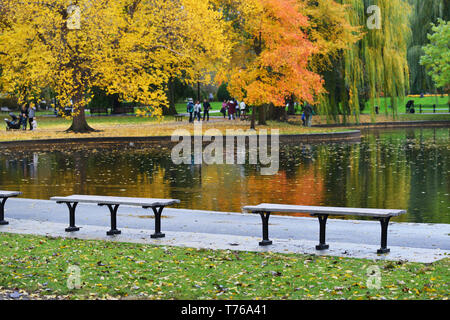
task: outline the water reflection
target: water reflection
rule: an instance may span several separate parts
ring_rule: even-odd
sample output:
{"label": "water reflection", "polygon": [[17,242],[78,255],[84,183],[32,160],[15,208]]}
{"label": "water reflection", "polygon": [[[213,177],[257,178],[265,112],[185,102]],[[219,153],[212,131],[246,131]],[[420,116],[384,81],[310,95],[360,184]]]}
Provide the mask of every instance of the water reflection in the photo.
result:
{"label": "water reflection", "polygon": [[133,147],[124,145],[106,149],[59,149],[35,152],[0,151],[0,189],[21,190],[27,198],[46,199],[55,195],[82,194],[174,198],[182,200],[180,207],[196,209],[239,212],[242,206],[264,202],[315,205],[408,209],[408,214],[395,219],[401,221],[439,223],[450,223],[449,128],[434,129],[402,129],[365,132],[362,142],[355,144],[342,143],[317,145],[283,145],[280,151],[280,172],[274,176],[262,176],[258,167],[254,165],[174,165],[170,158],[170,149],[166,147]]}

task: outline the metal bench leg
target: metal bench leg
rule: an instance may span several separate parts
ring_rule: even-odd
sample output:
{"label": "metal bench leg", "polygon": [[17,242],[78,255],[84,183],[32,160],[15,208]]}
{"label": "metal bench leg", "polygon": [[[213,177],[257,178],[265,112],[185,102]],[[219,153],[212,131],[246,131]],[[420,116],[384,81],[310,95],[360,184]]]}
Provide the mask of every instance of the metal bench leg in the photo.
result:
{"label": "metal bench leg", "polygon": [[8,198],[3,198],[1,202],[0,203],[0,225],[7,225],[10,223],[6,221],[4,219],[4,210],[5,204]]}
{"label": "metal bench leg", "polygon": [[[107,207],[109,208],[111,216],[111,230],[108,231],[107,234],[109,236],[121,234],[121,231],[117,229],[117,212],[120,205],[112,205],[108,204]],[[99,206],[106,206],[104,205],[106,204],[99,204]]]}
{"label": "metal bench leg", "polygon": [[319,222],[320,226],[320,241],[319,245],[316,246],[316,250],[324,250],[329,249],[329,245],[326,244],[326,224],[328,217],[328,215],[318,215]]}
{"label": "metal bench leg", "polygon": [[159,207],[152,207],[155,217],[155,233],[151,235],[151,238],[155,239],[160,238],[164,238],[165,236],[165,234],[161,233],[161,218],[162,212],[164,208],[163,206]]}
{"label": "metal bench leg", "polygon": [[269,229],[269,224],[270,212],[259,212],[260,215],[262,220],[262,226],[263,240],[260,242],[259,243],[260,246],[265,246],[272,245],[272,241],[269,240],[269,232],[268,227]]}
{"label": "metal bench leg", "polygon": [[66,232],[75,232],[80,230],[80,228],[76,227],[75,222],[75,214],[76,208],[78,204],[77,202],[73,203],[73,205],[70,203],[67,202],[65,203],[69,209],[69,216],[70,214],[69,223],[70,223],[68,228],[65,229]]}
{"label": "metal bench leg", "polygon": [[390,217],[386,218],[380,218],[381,228],[381,248],[377,250],[377,254],[383,254],[391,252],[389,251],[391,250],[387,248],[387,234]]}

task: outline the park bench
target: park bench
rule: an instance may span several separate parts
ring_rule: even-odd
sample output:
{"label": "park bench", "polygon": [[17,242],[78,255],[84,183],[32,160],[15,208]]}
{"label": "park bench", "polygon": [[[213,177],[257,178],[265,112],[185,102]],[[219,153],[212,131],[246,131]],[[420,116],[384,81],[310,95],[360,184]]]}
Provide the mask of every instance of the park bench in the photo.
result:
{"label": "park bench", "polygon": [[176,114],[175,116],[174,114],[175,120],[176,121],[181,121],[182,123],[184,116],[183,114]]}
{"label": "park bench", "polygon": [[379,254],[387,253],[391,250],[387,248],[387,231],[390,218],[407,212],[405,210],[387,209],[348,208],[342,207],[331,207],[309,206],[291,205],[269,204],[261,204],[256,206],[247,206],[242,209],[247,212],[260,214],[262,220],[263,230],[263,240],[259,244],[263,246],[271,245],[272,243],[269,238],[269,230],[268,230],[270,214],[274,212],[287,213],[307,213],[314,217],[318,217],[320,226],[320,239],[319,245],[316,246],[316,250],[324,250],[329,249],[329,245],[327,245],[325,239],[326,227],[326,223],[329,216],[356,216],[371,217],[379,220],[381,224],[381,248],[376,252]]}
{"label": "park bench", "polygon": [[65,203],[69,209],[69,227],[64,230],[67,232],[73,232],[81,230],[75,224],[75,213],[78,203],[96,204],[99,206],[106,206],[109,208],[111,216],[111,229],[107,233],[108,236],[120,234],[122,232],[117,229],[117,212],[120,205],[137,206],[146,209],[152,208],[155,216],[155,232],[150,238],[161,238],[165,237],[165,234],[161,233],[161,217],[163,209],[167,206],[180,203],[180,201],[175,199],[162,199],[140,198],[118,197],[99,196],[77,195],[72,195],[67,197],[52,197],[51,200],[55,201],[59,204]]}
{"label": "park bench", "polygon": [[18,196],[22,194],[22,192],[12,191],[0,191],[0,225],[8,225],[8,222],[4,220],[4,210],[5,204],[8,198]]}

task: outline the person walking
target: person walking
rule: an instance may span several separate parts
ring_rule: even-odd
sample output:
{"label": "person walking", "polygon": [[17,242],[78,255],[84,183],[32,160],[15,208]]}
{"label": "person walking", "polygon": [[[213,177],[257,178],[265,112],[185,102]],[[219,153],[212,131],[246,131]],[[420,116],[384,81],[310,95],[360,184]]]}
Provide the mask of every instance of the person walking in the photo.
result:
{"label": "person walking", "polygon": [[307,127],[311,127],[311,123],[313,114],[313,110],[312,106],[308,103],[306,103],[306,105],[304,109],[305,117],[306,121],[306,125]]}
{"label": "person walking", "polygon": [[191,123],[195,120],[193,118],[194,106],[193,99],[191,98],[188,99],[187,108],[187,112],[190,114],[189,123]]}
{"label": "person walking", "polygon": [[244,101],[241,101],[239,107],[241,114],[241,116],[245,116],[246,109],[246,105]]}
{"label": "person walking", "polygon": [[204,122],[206,118],[207,120],[208,122],[209,120],[209,111],[211,110],[211,106],[210,102],[206,99],[204,99],[203,108],[203,120]]}
{"label": "person walking", "polygon": [[227,102],[225,99],[223,103],[222,102],[222,107],[220,111],[223,115],[224,119],[226,118],[227,110]]}
{"label": "person walking", "polygon": [[235,116],[234,116],[236,109],[236,103],[233,99],[228,102],[228,112],[229,120],[235,120]]}
{"label": "person walking", "polygon": [[199,121],[201,121],[201,116],[202,106],[200,102],[200,101],[197,100],[195,105],[194,108],[194,120],[197,119]]}

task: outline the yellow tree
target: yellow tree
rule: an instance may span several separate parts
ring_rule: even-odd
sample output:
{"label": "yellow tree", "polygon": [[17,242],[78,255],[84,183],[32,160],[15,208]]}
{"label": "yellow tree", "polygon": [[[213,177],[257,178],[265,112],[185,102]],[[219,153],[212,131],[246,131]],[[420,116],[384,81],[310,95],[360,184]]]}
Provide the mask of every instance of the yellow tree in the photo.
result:
{"label": "yellow tree", "polygon": [[140,114],[161,116],[163,107],[167,105],[166,86],[172,74],[183,74],[189,79],[201,63],[201,71],[217,68],[227,57],[227,41],[217,13],[210,8],[208,1],[184,0],[165,1],[161,0],[87,0],[69,1],[63,0],[29,1],[2,0],[2,8],[8,12],[7,21],[0,32],[0,66],[3,70],[1,81],[6,92],[16,95],[23,101],[45,86],[53,88],[61,105],[74,107],[71,116],[73,120],[70,130],[77,132],[87,132],[93,130],[86,122],[85,109],[91,98],[91,87],[99,87],[111,94],[118,93],[122,99],[136,101],[145,106]]}

